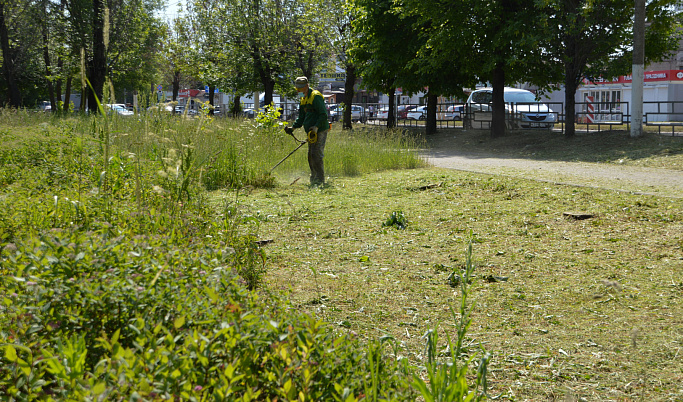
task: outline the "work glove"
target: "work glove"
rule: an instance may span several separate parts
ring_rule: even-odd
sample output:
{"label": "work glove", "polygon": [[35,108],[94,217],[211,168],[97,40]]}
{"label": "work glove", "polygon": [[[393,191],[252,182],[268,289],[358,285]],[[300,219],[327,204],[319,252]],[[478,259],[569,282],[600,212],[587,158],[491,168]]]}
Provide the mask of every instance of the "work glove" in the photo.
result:
{"label": "work glove", "polygon": [[284,130],[287,134],[292,135],[293,135],[294,128],[292,127],[285,127]]}

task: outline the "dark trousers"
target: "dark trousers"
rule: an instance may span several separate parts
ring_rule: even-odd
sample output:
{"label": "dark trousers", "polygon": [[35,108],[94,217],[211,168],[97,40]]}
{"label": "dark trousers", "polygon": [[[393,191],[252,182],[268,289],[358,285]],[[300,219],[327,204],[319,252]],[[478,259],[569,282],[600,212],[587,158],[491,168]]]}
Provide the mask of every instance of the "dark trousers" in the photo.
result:
{"label": "dark trousers", "polygon": [[308,145],[308,160],[311,173],[310,181],[311,185],[323,185],[325,180],[323,159],[324,157],[324,149],[327,135],[329,130],[319,131],[317,135],[317,139],[316,143]]}

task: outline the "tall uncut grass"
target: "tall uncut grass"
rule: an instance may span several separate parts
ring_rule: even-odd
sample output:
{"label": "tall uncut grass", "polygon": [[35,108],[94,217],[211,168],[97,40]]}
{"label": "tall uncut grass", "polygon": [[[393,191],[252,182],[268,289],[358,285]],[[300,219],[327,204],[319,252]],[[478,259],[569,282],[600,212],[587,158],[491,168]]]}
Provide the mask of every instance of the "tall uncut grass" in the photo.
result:
{"label": "tall uncut grass", "polygon": [[[15,231],[24,228],[45,228],[59,224],[89,224],[98,220],[93,217],[97,208],[108,205],[104,210],[123,216],[131,211],[144,212],[167,210],[180,212],[182,203],[194,198],[201,201],[206,190],[252,187],[268,187],[290,182],[288,175],[308,175],[307,146],[303,147],[273,171],[273,167],[299,144],[283,131],[284,124],[276,119],[268,121],[223,118],[174,116],[154,110],[131,117],[112,115],[106,117],[82,116],[60,117],[38,112],[1,110],[0,115],[0,133],[3,141],[0,145],[0,183],[15,192],[3,198],[8,207],[0,213],[0,219],[7,223],[0,230],[0,235],[10,238]],[[325,162],[327,176],[352,176],[385,169],[415,168],[424,165],[417,152],[421,140],[400,131],[366,130],[343,131],[334,127],[328,135]],[[30,208],[22,208],[34,191],[43,191],[49,198]],[[295,132],[299,139],[305,137],[302,129]]]}
{"label": "tall uncut grass", "polygon": [[[277,184],[271,174],[271,169],[283,158],[298,146],[297,142],[283,131],[284,124],[277,122],[268,128],[252,120],[218,118],[186,119],[160,114],[155,114],[141,119],[114,119],[114,143],[122,149],[130,151],[141,151],[146,154],[156,153],[163,155],[178,153],[183,147],[193,150],[196,162],[201,165],[203,184],[210,190],[226,187],[257,186],[271,186]],[[425,163],[419,156],[417,150],[421,144],[421,140],[402,131],[388,131],[380,129],[347,131],[334,127],[328,135],[325,153],[325,169],[328,176],[353,176],[365,173],[389,169],[424,167]],[[307,146],[303,146],[272,172],[274,176],[286,176],[290,174],[308,171]],[[296,138],[305,139],[305,134],[303,129],[295,131]]]}

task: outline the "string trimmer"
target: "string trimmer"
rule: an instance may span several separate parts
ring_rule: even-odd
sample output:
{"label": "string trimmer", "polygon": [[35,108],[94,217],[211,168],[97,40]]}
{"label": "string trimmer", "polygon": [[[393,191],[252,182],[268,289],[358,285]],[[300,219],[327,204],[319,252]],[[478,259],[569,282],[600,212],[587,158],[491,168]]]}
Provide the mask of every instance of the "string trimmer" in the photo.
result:
{"label": "string trimmer", "polygon": [[296,138],[293,133],[289,133],[299,145],[292,151],[275,165],[272,169],[271,167],[270,173],[287,159],[305,144],[307,143],[307,141],[303,141]]}

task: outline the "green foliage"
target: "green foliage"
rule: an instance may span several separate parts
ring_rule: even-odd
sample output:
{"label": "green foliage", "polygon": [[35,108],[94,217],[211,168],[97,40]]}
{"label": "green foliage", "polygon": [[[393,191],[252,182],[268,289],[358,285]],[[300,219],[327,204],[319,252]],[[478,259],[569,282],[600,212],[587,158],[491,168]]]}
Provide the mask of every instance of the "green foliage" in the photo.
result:
{"label": "green foliage", "polygon": [[233,99],[229,102],[228,107],[228,113],[234,113],[241,114],[243,111],[243,104],[242,102],[238,102],[236,106],[235,103],[234,99]]}
{"label": "green foliage", "polygon": [[259,128],[268,130],[269,132],[273,132],[278,130],[282,127],[282,123],[279,120],[281,114],[279,109],[272,103],[262,110],[258,112],[255,119],[257,123]]}
{"label": "green foliage", "polygon": [[[2,287],[8,292],[3,305],[2,331],[11,346],[5,346],[0,371],[0,391],[15,397],[52,394],[56,398],[84,399],[103,394],[107,399],[130,398],[137,394],[143,398],[208,398],[222,400],[240,397],[249,400],[278,397],[293,400],[301,394],[312,400],[333,400],[337,392],[335,385],[342,384],[358,393],[367,359],[356,341],[335,335],[320,322],[308,316],[291,314],[285,304],[276,300],[265,301],[248,291],[229,264],[234,254],[232,250],[199,246],[181,251],[163,244],[163,239],[143,238],[136,240],[108,237],[104,231],[93,239],[92,235],[62,233],[16,246],[15,250],[3,253],[3,261],[12,263],[13,271],[2,278]],[[395,389],[398,378],[386,374],[378,386]],[[331,348],[335,350],[334,360],[326,355]],[[32,365],[34,355],[43,363]]]}
{"label": "green foliage", "polygon": [[[460,282],[461,297],[458,316],[452,308],[451,309],[455,326],[457,330],[457,338],[455,344],[451,341],[451,337],[447,335],[449,360],[439,360],[440,353],[438,349],[438,333],[436,328],[425,333],[424,338],[426,343],[425,352],[427,360],[424,370],[426,371],[427,382],[417,374],[413,375],[414,379],[413,384],[419,391],[426,402],[471,401],[477,401],[485,399],[487,386],[486,379],[487,369],[491,356],[482,348],[482,356],[479,362],[476,378],[473,389],[467,380],[467,374],[468,368],[477,355],[464,349],[463,341],[471,324],[470,314],[473,309],[467,304],[474,268],[472,261],[472,240],[470,240],[466,255],[466,264],[462,274],[463,278]],[[481,385],[482,393],[478,392]]]}
{"label": "green foliage", "polygon": [[393,211],[390,215],[388,219],[382,224],[382,227],[394,227],[401,230],[407,228],[408,224],[408,221],[403,212],[399,210],[400,211]]}

